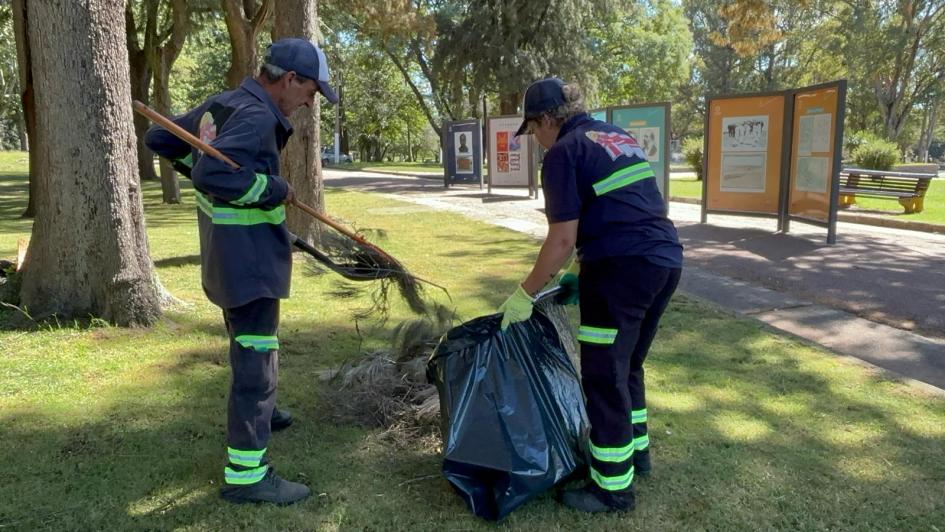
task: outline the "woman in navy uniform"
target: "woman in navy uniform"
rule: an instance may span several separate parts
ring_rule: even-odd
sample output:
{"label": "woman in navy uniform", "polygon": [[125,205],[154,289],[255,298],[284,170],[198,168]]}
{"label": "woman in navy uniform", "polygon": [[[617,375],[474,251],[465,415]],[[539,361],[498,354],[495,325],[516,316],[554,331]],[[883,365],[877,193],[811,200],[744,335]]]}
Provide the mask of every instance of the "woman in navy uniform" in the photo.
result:
{"label": "woman in navy uniform", "polygon": [[565,491],[560,498],[565,505],[587,512],[628,511],[635,507],[633,477],[651,472],[643,364],[662,315],[680,279],[683,251],[647,158],[636,140],[618,127],[588,117],[579,87],[556,78],[545,78],[530,85],[525,92],[523,107],[524,120],[517,134],[530,133],[548,150],[543,162],[542,177],[549,231],[531,272],[500,308],[504,314],[502,328],[531,316],[534,295],[557,274],[576,250],[577,254],[558,282],[567,289],[566,302],[580,304],[581,320],[578,337],[581,346],[581,374],[591,428],[589,482],[582,488]]}

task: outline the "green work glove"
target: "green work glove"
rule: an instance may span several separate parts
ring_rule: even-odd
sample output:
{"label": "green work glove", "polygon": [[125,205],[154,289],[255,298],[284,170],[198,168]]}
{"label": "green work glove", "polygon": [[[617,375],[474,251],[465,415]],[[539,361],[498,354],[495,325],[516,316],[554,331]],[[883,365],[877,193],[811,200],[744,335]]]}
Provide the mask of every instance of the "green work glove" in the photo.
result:
{"label": "green work glove", "polygon": [[556,299],[559,304],[570,305],[575,305],[579,303],[579,281],[580,263],[576,257],[575,257],[559,279],[559,286],[563,288]]}
{"label": "green work glove", "polygon": [[503,313],[503,317],[500,328],[504,331],[512,323],[520,322],[529,319],[533,311],[534,299],[526,293],[523,287],[519,285],[515,292],[500,306],[498,310]]}

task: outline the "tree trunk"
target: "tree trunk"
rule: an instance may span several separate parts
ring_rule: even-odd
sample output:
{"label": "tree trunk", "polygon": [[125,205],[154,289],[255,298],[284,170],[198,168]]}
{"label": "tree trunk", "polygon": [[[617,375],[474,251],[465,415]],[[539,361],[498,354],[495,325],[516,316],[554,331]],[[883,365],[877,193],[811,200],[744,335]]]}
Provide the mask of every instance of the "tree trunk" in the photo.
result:
{"label": "tree trunk", "polygon": [[[290,118],[294,132],[283,153],[281,168],[282,174],[293,187],[298,200],[324,212],[323,184],[320,153],[320,95],[316,95],[315,101],[312,108],[304,106],[296,110]],[[318,42],[317,0],[280,0],[276,9],[273,33],[273,40],[288,37],[299,37]],[[316,241],[320,238],[317,221],[299,209],[287,209],[287,226],[290,231],[309,242]]]}
{"label": "tree trunk", "polygon": [[[132,98],[150,105],[149,93],[152,73],[148,63],[146,53],[140,44],[138,38],[138,29],[135,21],[132,7],[133,3],[129,1],[126,7],[125,15],[126,29],[126,45],[129,57],[131,92]],[[141,180],[157,180],[153,164],[154,156],[146,146],[144,142],[144,136],[150,124],[148,119],[142,115],[134,112],[134,126],[137,143],[138,171]]]}
{"label": "tree trunk", "polygon": [[[154,76],[154,95],[156,111],[166,116],[171,114],[171,105],[169,89],[169,73],[183,47],[189,28],[189,16],[186,0],[171,0],[171,24],[169,29],[158,28],[157,11],[157,3],[152,3],[153,11],[149,16],[155,19],[149,21],[147,30],[149,34],[146,38],[146,43],[150,43],[145,53]],[[168,160],[160,160],[160,169],[163,204],[180,204],[179,178]]]}
{"label": "tree trunk", "polygon": [[161,312],[149,253],[136,168],[136,153],[130,103],[129,70],[123,19],[123,0],[52,0],[28,3],[28,33],[34,83],[38,140],[32,149],[40,154],[34,172],[37,182],[37,214],[24,268],[20,302],[35,318],[97,316],[120,325],[151,325]]}
{"label": "tree trunk", "polygon": [[[229,88],[236,88],[245,77],[253,75],[257,69],[256,40],[259,32],[272,13],[274,0],[263,0],[259,8],[254,11],[255,0],[221,0],[221,5],[223,9],[231,47],[231,62],[226,77]],[[291,16],[290,12],[285,16]]]}
{"label": "tree trunk", "polygon": [[410,128],[409,123],[406,128],[407,146],[407,162],[413,162],[413,149],[411,139]]}
{"label": "tree trunk", "polygon": [[505,94],[500,97],[500,115],[515,115],[519,113],[518,108],[521,101],[521,97],[520,93],[508,93],[510,94]]}
{"label": "tree trunk", "polygon": [[[161,57],[158,63],[162,65],[155,70],[154,89],[155,107],[158,112],[166,116],[170,115],[171,104],[170,100],[168,75],[169,67]],[[162,158],[160,162],[160,174],[162,190],[162,203],[167,204],[179,204],[181,201],[179,179],[170,162]]]}
{"label": "tree trunk", "polygon": [[923,124],[918,149],[919,160],[923,162],[929,162],[929,150],[934,138],[934,133],[936,128],[939,104],[941,96],[935,96],[926,106],[926,111],[923,116]]}
{"label": "tree trunk", "polygon": [[16,125],[16,129],[18,141],[18,149],[25,152],[29,151],[28,136],[27,138],[25,120],[22,111],[18,111],[17,114]]}
{"label": "tree trunk", "polygon": [[350,154],[350,140],[349,131],[346,124],[345,92],[343,78],[341,78],[341,82],[336,89],[339,97],[338,108],[339,126],[340,149],[340,153]]}
{"label": "tree trunk", "polygon": [[29,150],[29,171],[28,204],[26,210],[22,213],[21,218],[33,218],[35,214],[36,180],[35,175],[39,153],[38,149],[41,144],[37,138],[33,82],[31,63],[32,62],[29,39],[29,24],[25,0],[13,0],[12,8],[18,67],[20,93],[26,134],[33,149]]}

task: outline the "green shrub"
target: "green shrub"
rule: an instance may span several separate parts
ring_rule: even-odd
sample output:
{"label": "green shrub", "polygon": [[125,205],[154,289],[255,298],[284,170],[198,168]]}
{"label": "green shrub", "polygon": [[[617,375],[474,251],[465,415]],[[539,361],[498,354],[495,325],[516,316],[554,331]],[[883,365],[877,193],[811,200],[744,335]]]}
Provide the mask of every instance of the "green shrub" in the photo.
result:
{"label": "green shrub", "polygon": [[865,143],[881,141],[882,139],[871,131],[863,130],[847,132],[844,135],[843,154],[844,158],[849,158],[854,151]]}
{"label": "green shrub", "polygon": [[851,153],[851,158],[855,167],[864,169],[885,170],[889,170],[901,160],[899,149],[895,143],[877,139],[869,139],[861,142]]}
{"label": "green shrub", "polygon": [[684,141],[682,148],[683,155],[686,161],[693,169],[696,173],[698,179],[702,180],[703,158],[703,148],[704,142],[702,137],[695,138],[691,138]]}

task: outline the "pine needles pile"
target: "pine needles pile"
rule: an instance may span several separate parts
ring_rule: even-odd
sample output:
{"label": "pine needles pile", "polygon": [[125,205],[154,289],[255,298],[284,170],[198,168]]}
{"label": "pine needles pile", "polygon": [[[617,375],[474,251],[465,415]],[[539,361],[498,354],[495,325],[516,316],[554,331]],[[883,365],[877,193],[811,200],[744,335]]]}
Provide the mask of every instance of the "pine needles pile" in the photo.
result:
{"label": "pine needles pile", "polygon": [[[424,441],[439,443],[439,422],[440,406],[436,387],[427,382],[426,371],[427,363],[442,336],[460,321],[454,312],[444,306],[437,304],[432,307],[432,312],[418,319],[402,322],[393,329],[391,349],[369,352],[337,369],[323,372],[322,378],[329,382],[319,388],[319,401],[327,418],[334,423],[385,429],[381,437],[397,446]],[[577,345],[566,309],[552,301],[544,301],[538,304],[542,311],[553,323],[573,362],[577,364]]]}
{"label": "pine needles pile", "polygon": [[328,419],[336,423],[386,429],[384,435],[396,442],[405,443],[433,436],[437,433],[439,417],[439,400],[435,387],[426,381],[426,363],[441,337],[451,328],[456,320],[455,312],[439,304],[432,306],[432,311],[421,318],[403,322],[394,328],[390,349],[373,351],[337,369],[325,372],[322,377],[330,382],[321,388],[319,400]]}

